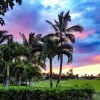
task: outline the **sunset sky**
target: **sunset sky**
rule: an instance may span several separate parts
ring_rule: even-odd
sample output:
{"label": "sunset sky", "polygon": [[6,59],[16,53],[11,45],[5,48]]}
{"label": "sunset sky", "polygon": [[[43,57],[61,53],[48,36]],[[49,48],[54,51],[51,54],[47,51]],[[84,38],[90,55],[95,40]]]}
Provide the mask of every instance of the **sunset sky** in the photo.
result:
{"label": "sunset sky", "polygon": [[[24,34],[28,37],[29,32],[34,32],[38,34],[42,34],[43,36],[49,33],[54,32],[52,28],[44,21],[47,20],[54,22],[54,18],[55,19],[59,18],[57,16],[61,11],[65,11],[66,13],[69,9],[72,20],[70,24],[69,22],[69,27],[73,25],[79,24],[79,25],[83,26],[84,30],[84,32],[82,33],[72,33],[74,34],[76,38],[76,43],[72,46],[74,46],[73,60],[72,64],[68,65],[66,65],[67,63],[67,59],[68,58],[64,57],[63,66],[63,70],[65,74],[67,68],[74,68],[77,72],[78,73],[85,74],[83,73],[93,74],[91,73],[97,74],[95,73],[100,73],[100,0],[23,0],[22,5],[15,4],[17,5],[14,6],[14,10],[12,10],[8,11],[4,17],[4,18],[6,25],[4,26],[0,26],[0,30],[5,29],[3,30],[8,30],[8,32],[14,35],[14,37],[15,41],[22,42],[22,40],[20,37],[19,32],[25,33]],[[56,72],[59,67],[59,63],[55,57],[53,65],[55,72]],[[49,68],[49,62],[47,62],[47,71]]]}

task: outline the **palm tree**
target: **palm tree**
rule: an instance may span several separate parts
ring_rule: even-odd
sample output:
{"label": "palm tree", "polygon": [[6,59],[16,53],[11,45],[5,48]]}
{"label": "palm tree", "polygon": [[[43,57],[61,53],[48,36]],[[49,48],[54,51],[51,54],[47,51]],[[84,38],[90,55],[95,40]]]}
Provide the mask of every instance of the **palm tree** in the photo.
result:
{"label": "palm tree", "polygon": [[29,39],[27,39],[23,33],[20,33],[20,34],[23,39],[23,44],[26,48],[27,46],[28,51],[26,55],[27,59],[27,62],[31,62],[32,63],[36,66],[39,66],[45,69],[45,65],[40,59],[40,57],[42,49],[41,46],[42,48],[41,44],[42,46],[41,41],[42,37],[41,34],[34,35],[36,34],[34,33],[30,33],[29,35]]}
{"label": "palm tree", "polygon": [[50,34],[46,35],[43,39],[44,40],[42,40],[44,45],[43,46],[43,50],[42,59],[46,60],[46,58],[48,58],[50,63],[50,87],[53,87],[52,76],[52,61],[55,56],[58,55],[58,58],[61,54],[65,54],[68,58],[68,63],[71,62],[72,58],[72,54],[71,53],[73,50],[72,46],[68,44],[64,44],[60,45],[60,43],[61,39],[58,39],[55,34]]}
{"label": "palm tree", "polygon": [[55,42],[52,38],[53,35],[54,37],[54,34],[49,34],[45,36],[44,36],[42,40],[43,44],[42,58],[45,62],[48,57],[50,64],[50,77],[49,75],[50,82],[50,86],[52,89],[53,85],[52,72],[52,62],[54,55],[55,47],[56,45],[55,44],[56,40]]}
{"label": "palm tree", "polygon": [[[83,31],[83,29],[80,25],[76,25],[71,27],[68,27],[68,22],[71,21],[71,16],[69,14],[69,10],[68,12],[64,14],[64,12],[61,12],[58,16],[58,21],[55,20],[55,24],[51,23],[50,21],[46,20],[46,22],[52,26],[56,33],[55,34],[61,39],[64,37],[65,39],[66,37],[66,42],[72,41],[70,42],[74,43],[75,41],[75,39],[73,34],[70,34],[70,32],[74,32],[72,31],[78,32],[76,31],[81,32]],[[58,86],[60,82],[62,70],[63,59],[63,55],[61,53],[60,58],[60,66],[59,75],[56,86]],[[63,44],[61,40],[61,44],[62,45]]]}
{"label": "palm tree", "polygon": [[[43,61],[40,59],[42,49],[41,38],[42,40],[41,34],[34,35],[36,34],[34,33],[30,33],[29,35],[29,39],[27,39],[23,33],[20,33],[20,34],[23,39],[23,44],[27,49],[28,52],[27,52],[25,56],[27,59],[26,64],[31,63],[35,65],[33,66],[37,66],[42,68],[45,69],[45,65]],[[27,86],[28,78],[28,77],[26,77],[26,84]]]}
{"label": "palm tree", "polygon": [[1,45],[1,48],[0,48],[2,52],[3,56],[3,59],[6,63],[6,68],[7,66],[6,70],[7,74],[6,72],[6,83],[5,87],[8,87],[9,85],[9,76],[10,72],[9,74],[10,66],[11,62],[12,64],[13,59],[19,56],[23,55],[27,52],[26,48],[25,48],[19,44],[12,41],[13,36],[12,38],[8,39],[8,43],[6,44]]}

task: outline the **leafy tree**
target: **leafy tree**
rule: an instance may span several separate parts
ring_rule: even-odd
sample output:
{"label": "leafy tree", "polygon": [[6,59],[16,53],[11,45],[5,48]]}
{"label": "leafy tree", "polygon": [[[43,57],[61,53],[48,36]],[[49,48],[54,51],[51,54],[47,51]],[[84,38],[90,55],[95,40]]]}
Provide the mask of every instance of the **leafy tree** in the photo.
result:
{"label": "leafy tree", "polygon": [[6,44],[1,45],[1,49],[3,56],[3,60],[7,63],[6,66],[7,71],[6,69],[7,72],[6,77],[7,75],[6,80],[6,87],[10,86],[8,85],[9,83],[9,76],[10,72],[9,74],[10,68],[10,64],[13,60],[15,58],[19,56],[24,55],[27,51],[24,47],[17,43],[15,43],[12,41],[12,37],[9,41],[8,39],[8,43]]}
{"label": "leafy tree", "polygon": [[[71,16],[69,14],[69,10],[68,12],[64,14],[64,12],[61,12],[58,16],[58,20],[59,21],[55,20],[55,24],[51,23],[50,21],[46,20],[46,22],[52,26],[56,33],[55,34],[61,39],[64,37],[66,40],[66,42],[72,41],[70,42],[74,43],[75,41],[75,39],[73,34],[70,34],[70,32],[74,32],[72,31],[78,32],[76,31],[81,32],[83,31],[83,29],[80,25],[76,25],[71,27],[68,27],[68,22],[71,21]],[[61,53],[60,58],[60,66],[59,75],[56,86],[58,86],[60,82],[62,70],[63,59],[63,55]],[[61,46],[63,44],[61,40]]]}
{"label": "leafy tree", "polygon": [[[13,9],[13,8],[15,4],[14,5],[15,0],[0,0],[0,15],[3,15],[4,16],[8,9],[11,9],[9,8]],[[2,26],[5,25],[4,21],[0,16],[0,23]],[[16,4],[17,3],[21,5],[22,1],[23,0],[16,0]]]}
{"label": "leafy tree", "polygon": [[26,66],[25,71],[26,69],[26,76],[28,81],[29,79],[29,86],[31,86],[31,84],[32,78],[38,77],[36,78],[41,78],[41,72],[39,68],[40,67],[35,66],[34,67],[32,63],[28,63]]}
{"label": "leafy tree", "polygon": [[15,76],[18,81],[18,86],[22,85],[21,84],[21,82],[25,69],[25,65],[20,63],[16,65],[14,69],[15,73]]}

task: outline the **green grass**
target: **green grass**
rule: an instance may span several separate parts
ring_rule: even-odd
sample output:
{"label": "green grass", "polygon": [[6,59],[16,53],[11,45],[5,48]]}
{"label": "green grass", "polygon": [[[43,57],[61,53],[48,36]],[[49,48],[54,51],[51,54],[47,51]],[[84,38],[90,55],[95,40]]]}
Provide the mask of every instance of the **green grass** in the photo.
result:
{"label": "green grass", "polygon": [[[87,83],[91,84],[95,90],[96,92],[100,92],[100,80],[62,80],[60,84],[60,86],[68,86],[77,85],[81,85]],[[34,84],[35,86],[44,87],[49,87],[49,80],[45,80],[47,81],[41,81]],[[53,82],[54,84],[54,88],[56,84],[56,80],[54,80]]]}
{"label": "green grass", "polygon": [[[96,92],[96,94],[94,94],[93,99],[94,100],[100,100],[100,80],[62,80],[60,84],[60,86],[67,86],[80,85],[87,83],[90,83],[88,84],[92,85]],[[49,87],[49,80],[45,80],[47,81],[42,81],[38,82],[35,84],[34,85],[34,86],[41,87]],[[53,82],[54,84],[54,88],[56,84],[56,80],[54,80]]]}

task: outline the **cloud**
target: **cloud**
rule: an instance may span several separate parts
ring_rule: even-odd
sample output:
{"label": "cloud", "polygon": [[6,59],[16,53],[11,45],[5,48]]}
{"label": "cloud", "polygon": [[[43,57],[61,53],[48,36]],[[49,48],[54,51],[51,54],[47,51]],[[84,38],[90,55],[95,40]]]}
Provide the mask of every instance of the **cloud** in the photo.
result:
{"label": "cloud", "polygon": [[[14,9],[7,12],[5,17],[4,17],[6,25],[2,27],[0,25],[0,29],[5,29],[7,30],[14,35],[15,40],[22,42],[20,41],[22,41],[20,36],[19,33],[20,32],[24,33],[26,36],[27,38],[30,32],[40,33],[43,35],[53,32],[55,31],[45,22],[45,20],[49,20],[54,23],[54,19],[57,19],[58,17],[57,15],[62,11],[68,12],[67,11],[69,10],[72,17],[72,19],[71,23],[68,23],[68,27],[79,24],[80,25],[84,28],[84,32],[82,33],[72,33],[75,35],[76,39],[76,43],[73,45],[75,50],[74,53],[73,64],[71,65],[76,66],[77,66],[89,64],[93,64],[97,63],[98,57],[95,57],[95,55],[100,55],[100,15],[99,17],[100,4],[98,3],[100,0],[59,0],[23,0],[23,2],[21,6],[17,5],[17,3]],[[54,67],[58,66],[59,65],[57,59],[56,61],[54,60],[55,62]],[[64,66],[67,61],[67,60],[64,56]],[[95,58],[92,58],[93,57]]]}

